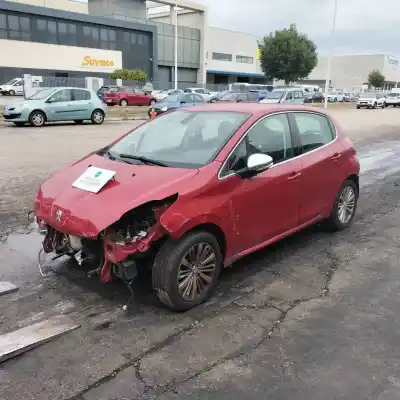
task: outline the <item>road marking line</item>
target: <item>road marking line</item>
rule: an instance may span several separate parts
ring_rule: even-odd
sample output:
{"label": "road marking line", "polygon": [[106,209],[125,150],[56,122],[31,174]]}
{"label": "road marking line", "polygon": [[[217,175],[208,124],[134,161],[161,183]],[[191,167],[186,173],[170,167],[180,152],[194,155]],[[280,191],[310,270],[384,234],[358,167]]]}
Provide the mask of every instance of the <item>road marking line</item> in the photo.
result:
{"label": "road marking line", "polygon": [[18,290],[18,287],[13,284],[9,282],[0,281],[0,296],[14,292]]}
{"label": "road marking line", "polygon": [[68,316],[61,315],[46,320],[2,335],[0,335],[0,363],[50,341],[60,336],[65,333],[72,331],[80,327],[80,325],[75,324]]}

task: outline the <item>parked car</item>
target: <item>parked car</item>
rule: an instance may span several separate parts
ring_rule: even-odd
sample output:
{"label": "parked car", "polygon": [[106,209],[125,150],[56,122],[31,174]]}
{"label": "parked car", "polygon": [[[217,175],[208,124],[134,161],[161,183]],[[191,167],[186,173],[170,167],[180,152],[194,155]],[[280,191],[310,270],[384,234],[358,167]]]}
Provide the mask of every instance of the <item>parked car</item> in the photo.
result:
{"label": "parked car", "polygon": [[158,93],[155,95],[153,95],[155,99],[159,102],[160,101],[162,101],[167,97],[174,94],[178,94],[184,92],[180,89],[171,89],[167,90],[163,90]]}
{"label": "parked car", "polygon": [[323,103],[325,99],[324,95],[320,92],[309,92],[305,94],[304,103]]}
{"label": "parked car", "polygon": [[102,86],[97,92],[98,97],[103,100],[104,99],[104,95],[107,91],[108,92],[115,90],[118,90],[119,87],[116,85],[108,85],[106,86]]}
{"label": "parked car", "polygon": [[37,192],[34,207],[37,224],[45,233],[43,248],[44,252],[71,255],[82,265],[86,258],[99,260],[95,271],[105,283],[116,277],[130,281],[141,267],[152,270],[152,285],[161,302],[175,311],[187,310],[207,300],[215,288],[221,269],[242,257],[321,220],[334,231],[348,228],[354,217],[358,198],[360,166],[352,143],[330,116],[314,108],[279,105],[265,106],[247,103],[202,104],[174,111],[140,125],[117,140],[56,173],[43,183]]}
{"label": "parked car", "polygon": [[151,113],[154,108],[156,116],[157,116],[166,112],[169,111],[184,107],[190,107],[195,105],[204,104],[205,102],[204,98],[198,94],[186,93],[180,93],[176,94],[173,94],[167,97],[162,101],[153,105],[149,106],[148,114],[151,118]]}
{"label": "parked car", "polygon": [[345,98],[344,93],[342,92],[329,92],[327,96],[328,102],[343,102]]}
{"label": "parked car", "polygon": [[258,96],[258,92],[248,92],[244,93],[240,92],[230,92],[220,97],[218,101],[219,103],[228,102],[253,102],[258,103],[259,101]]}
{"label": "parked car", "polygon": [[143,90],[137,88],[127,87],[118,87],[116,88],[104,93],[104,99],[105,103],[109,105],[132,106],[148,106],[156,103],[156,99],[150,94],[146,94]]}
{"label": "parked car", "polygon": [[94,91],[88,89],[69,87],[55,88],[44,89],[37,92],[32,96],[19,103],[12,103],[5,105],[3,113],[4,118],[7,122],[11,122],[18,126],[22,126],[28,123],[32,126],[38,127],[43,126],[46,122],[59,121],[73,121],[80,125],[84,120],[89,120],[94,124],[102,124],[107,113],[107,105],[100,99]]}
{"label": "parked car", "polygon": [[15,96],[16,95],[23,95],[24,91],[23,90],[23,79],[21,78],[16,78],[11,80],[0,86],[0,93],[3,95]]}
{"label": "parked car", "polygon": [[217,102],[224,96],[230,93],[234,93],[234,91],[232,90],[225,90],[220,92],[219,92],[214,95],[212,95],[210,102]]}
{"label": "parked car", "polygon": [[400,106],[400,93],[388,93],[385,100],[386,106],[391,106],[396,107]]}
{"label": "parked car", "polygon": [[356,104],[356,108],[358,109],[363,108],[372,108],[376,109],[378,107],[385,108],[386,104],[386,100],[385,97],[375,93],[365,93],[361,94]]}
{"label": "parked car", "polygon": [[213,96],[214,96],[211,92],[206,89],[200,88],[186,88],[185,90],[184,88],[184,93],[193,93],[198,94],[202,96],[206,102],[210,102]]}
{"label": "parked car", "polygon": [[303,90],[299,88],[292,88],[288,89],[282,88],[284,89],[277,89],[269,92],[265,92],[266,97],[259,103],[266,104],[295,104],[300,105],[304,104],[304,99],[305,99]]}

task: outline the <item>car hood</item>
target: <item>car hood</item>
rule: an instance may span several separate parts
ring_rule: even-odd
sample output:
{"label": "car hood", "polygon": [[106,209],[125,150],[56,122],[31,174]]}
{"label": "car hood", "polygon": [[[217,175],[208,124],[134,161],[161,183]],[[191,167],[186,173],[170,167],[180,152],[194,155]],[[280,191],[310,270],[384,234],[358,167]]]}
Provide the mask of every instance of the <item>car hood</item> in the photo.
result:
{"label": "car hood", "polygon": [[[180,192],[187,186],[187,182],[198,174],[198,169],[186,169],[141,165],[133,165],[108,159],[97,155],[93,154],[80,161],[54,174],[39,188],[35,204],[35,212],[37,216],[41,217],[54,227],[69,233],[89,237],[95,237],[103,230],[119,219],[125,213],[137,207],[150,201],[160,200]],[[113,179],[106,184],[97,194],[74,188],[71,184],[90,166],[111,170],[116,172]],[[63,212],[62,224],[56,220],[56,213],[59,209]]]}
{"label": "car hood", "polygon": [[41,107],[43,105],[43,101],[39,100],[23,100],[25,101],[21,101],[13,102],[9,103],[4,106],[5,109],[9,109],[13,108],[20,109]]}
{"label": "car hood", "polygon": [[359,101],[371,101],[378,100],[377,98],[371,97],[361,97],[360,96]]}
{"label": "car hood", "polygon": [[167,107],[167,109],[173,109],[182,107],[183,106],[179,103],[164,102],[160,102],[156,104],[154,108],[158,110],[163,109],[161,108]]}

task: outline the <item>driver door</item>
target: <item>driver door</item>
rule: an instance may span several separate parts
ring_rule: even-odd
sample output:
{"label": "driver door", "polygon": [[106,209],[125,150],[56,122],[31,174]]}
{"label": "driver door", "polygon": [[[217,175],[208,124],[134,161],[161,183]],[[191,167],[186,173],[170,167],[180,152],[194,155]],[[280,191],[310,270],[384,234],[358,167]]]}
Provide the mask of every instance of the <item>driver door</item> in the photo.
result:
{"label": "driver door", "polygon": [[76,119],[76,113],[77,109],[72,100],[72,94],[70,89],[62,89],[53,94],[47,101],[47,108],[46,112],[48,121],[63,121]]}
{"label": "driver door", "polygon": [[[230,156],[225,164],[220,177],[224,186],[223,191],[229,194],[231,205],[233,212],[232,219],[236,235],[232,253],[237,254],[272,239],[299,226],[300,210],[300,200],[302,169],[301,162],[293,157],[294,151],[287,115],[282,113],[263,118],[252,127],[234,152]],[[268,169],[250,178],[241,178],[235,173],[246,167],[248,156],[255,153],[263,153],[273,157],[274,165]]]}

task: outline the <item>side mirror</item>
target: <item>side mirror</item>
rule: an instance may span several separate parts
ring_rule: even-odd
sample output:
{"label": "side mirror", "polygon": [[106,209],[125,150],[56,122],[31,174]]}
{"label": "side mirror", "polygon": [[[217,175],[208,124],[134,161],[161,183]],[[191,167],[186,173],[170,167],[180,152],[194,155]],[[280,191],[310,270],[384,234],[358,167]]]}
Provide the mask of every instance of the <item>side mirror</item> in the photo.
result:
{"label": "side mirror", "polygon": [[257,174],[270,168],[273,164],[273,160],[271,156],[261,153],[257,153],[249,156],[247,160],[247,167],[237,173],[243,178],[249,178]]}
{"label": "side mirror", "polygon": [[183,100],[179,103],[182,104],[186,104],[186,102],[187,101]]}

